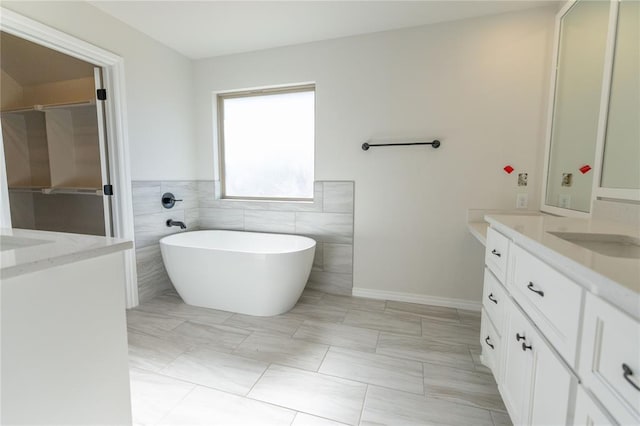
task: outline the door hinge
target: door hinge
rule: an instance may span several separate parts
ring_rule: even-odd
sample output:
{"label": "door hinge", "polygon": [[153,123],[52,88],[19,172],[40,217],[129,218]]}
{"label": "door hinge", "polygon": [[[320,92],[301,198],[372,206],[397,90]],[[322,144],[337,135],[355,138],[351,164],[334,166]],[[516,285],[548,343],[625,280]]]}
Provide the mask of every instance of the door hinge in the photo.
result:
{"label": "door hinge", "polygon": [[113,186],[110,184],[103,186],[103,194],[105,195],[112,196],[113,194]]}
{"label": "door hinge", "polygon": [[106,89],[97,89],[97,99],[100,100],[106,100],[107,98]]}

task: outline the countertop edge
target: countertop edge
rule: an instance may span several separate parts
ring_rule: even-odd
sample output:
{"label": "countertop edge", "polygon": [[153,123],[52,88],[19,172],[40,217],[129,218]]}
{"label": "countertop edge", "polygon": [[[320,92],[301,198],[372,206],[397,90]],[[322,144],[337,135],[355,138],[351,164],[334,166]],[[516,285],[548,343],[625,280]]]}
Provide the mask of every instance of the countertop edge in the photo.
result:
{"label": "countertop edge", "polygon": [[489,224],[486,222],[468,222],[467,227],[469,231],[482,245],[486,247],[486,235]]}
{"label": "countertop edge", "polygon": [[133,241],[123,241],[106,246],[94,248],[79,252],[75,252],[50,258],[47,258],[19,265],[4,267],[0,272],[0,278],[3,280],[23,275],[73,263],[123,251],[133,249]]}
{"label": "countertop edge", "polygon": [[591,293],[601,298],[636,319],[640,319],[640,295],[632,290],[591,269],[543,244],[530,238],[525,235],[489,216],[485,218],[489,225],[510,238],[515,243],[527,250]]}

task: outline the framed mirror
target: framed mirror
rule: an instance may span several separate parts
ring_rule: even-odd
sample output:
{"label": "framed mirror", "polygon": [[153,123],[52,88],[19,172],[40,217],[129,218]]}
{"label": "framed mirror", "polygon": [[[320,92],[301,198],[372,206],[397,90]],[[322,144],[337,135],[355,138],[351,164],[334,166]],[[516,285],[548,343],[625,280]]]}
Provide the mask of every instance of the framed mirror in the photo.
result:
{"label": "framed mirror", "polygon": [[610,76],[604,81],[610,81],[604,99],[609,101],[602,106],[607,112],[603,116],[601,132],[602,145],[596,152],[600,154],[602,167],[596,174],[597,185],[595,191],[597,197],[640,201],[640,3],[636,0],[621,0],[618,4],[618,9],[615,33],[615,47],[612,54],[612,65],[609,72]]}
{"label": "framed mirror", "polygon": [[587,216],[590,211],[594,178],[596,166],[596,154],[606,60],[613,3],[609,1],[592,1],[578,0],[567,4],[556,17],[556,50],[553,61],[551,103],[549,110],[544,185],[541,210],[555,214],[575,216]]}

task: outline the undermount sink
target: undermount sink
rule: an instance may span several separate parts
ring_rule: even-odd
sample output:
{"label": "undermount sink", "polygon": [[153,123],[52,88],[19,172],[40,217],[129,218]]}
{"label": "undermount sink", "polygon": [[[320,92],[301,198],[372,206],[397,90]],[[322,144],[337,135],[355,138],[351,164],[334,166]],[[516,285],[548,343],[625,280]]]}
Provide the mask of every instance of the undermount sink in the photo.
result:
{"label": "undermount sink", "polygon": [[640,238],[615,234],[591,233],[557,232],[548,232],[551,234],[572,243],[601,254],[612,257],[640,259]]}
{"label": "undermount sink", "polygon": [[10,250],[50,243],[50,241],[21,237],[10,236],[6,235],[2,235],[0,238],[0,251]]}

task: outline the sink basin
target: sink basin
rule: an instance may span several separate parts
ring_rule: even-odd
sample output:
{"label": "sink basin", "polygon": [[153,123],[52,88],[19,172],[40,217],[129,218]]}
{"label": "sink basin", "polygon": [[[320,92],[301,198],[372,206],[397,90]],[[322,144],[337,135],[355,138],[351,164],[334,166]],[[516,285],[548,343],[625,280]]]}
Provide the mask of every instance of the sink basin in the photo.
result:
{"label": "sink basin", "polygon": [[34,246],[49,243],[52,241],[20,237],[2,235],[0,238],[0,251],[12,250],[22,248]]}
{"label": "sink basin", "polygon": [[586,233],[560,232],[549,232],[550,234],[595,252],[612,257],[640,259],[640,238],[622,235],[614,234]]}

